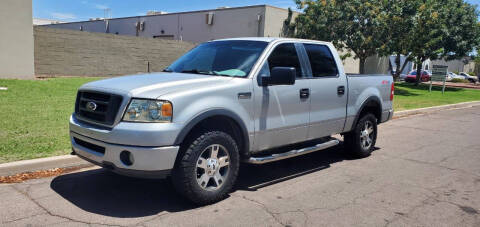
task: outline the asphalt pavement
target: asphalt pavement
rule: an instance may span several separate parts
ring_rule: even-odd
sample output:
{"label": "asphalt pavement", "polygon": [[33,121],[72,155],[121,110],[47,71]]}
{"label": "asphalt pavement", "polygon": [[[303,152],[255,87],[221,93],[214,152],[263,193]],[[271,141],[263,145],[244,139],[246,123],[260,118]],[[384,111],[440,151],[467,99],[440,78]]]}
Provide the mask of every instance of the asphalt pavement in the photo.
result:
{"label": "asphalt pavement", "polygon": [[136,179],[116,175],[105,170],[92,168],[51,178],[38,179],[16,184],[0,184],[0,226],[157,226],[480,226],[480,106],[450,110],[444,110],[429,114],[410,116],[393,120],[379,126],[379,136],[376,149],[371,156],[363,159],[350,159],[341,145],[327,150],[260,166],[242,164],[238,182],[230,197],[216,204],[202,207],[194,206],[176,194],[169,181]]}

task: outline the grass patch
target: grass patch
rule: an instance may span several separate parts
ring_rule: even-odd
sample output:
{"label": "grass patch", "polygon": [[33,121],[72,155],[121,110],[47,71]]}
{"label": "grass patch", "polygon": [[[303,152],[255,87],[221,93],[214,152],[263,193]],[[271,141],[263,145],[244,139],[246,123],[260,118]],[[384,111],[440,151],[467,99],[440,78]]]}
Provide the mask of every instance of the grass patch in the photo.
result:
{"label": "grass patch", "polygon": [[[87,82],[99,79],[100,78],[54,78],[43,80],[12,80],[0,79],[0,87],[8,87],[8,90],[0,90],[0,163],[66,154],[70,153],[70,146],[68,130],[68,118],[73,111],[77,87]],[[480,100],[480,90],[456,88],[447,88],[445,94],[441,95],[441,87],[434,85],[432,94],[428,92],[428,85],[420,85],[416,87],[407,83],[397,83],[396,87],[394,104],[395,110],[402,110],[471,101]]]}
{"label": "grass patch", "polygon": [[8,87],[8,90],[0,90],[0,163],[66,154],[70,153],[70,149],[68,129],[68,122],[70,114],[74,111],[74,107],[76,92],[78,87],[87,82],[100,79],[98,78],[53,78],[42,80],[16,80],[0,79],[0,87]]}
{"label": "grass patch", "polygon": [[396,83],[395,88],[394,108],[396,112],[397,111],[442,105],[452,104],[471,101],[480,101],[480,90],[471,89],[455,88],[450,88],[446,87],[443,95],[441,91],[443,87],[439,86],[432,86],[432,92],[429,92],[429,84],[421,84],[417,86],[407,83]]}

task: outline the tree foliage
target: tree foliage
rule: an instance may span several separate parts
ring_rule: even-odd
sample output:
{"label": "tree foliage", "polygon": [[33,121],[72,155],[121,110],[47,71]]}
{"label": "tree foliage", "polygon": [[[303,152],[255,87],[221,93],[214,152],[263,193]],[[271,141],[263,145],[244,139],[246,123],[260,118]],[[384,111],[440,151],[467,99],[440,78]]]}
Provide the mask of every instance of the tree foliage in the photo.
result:
{"label": "tree foliage", "polygon": [[384,27],[386,13],[382,9],[381,5],[377,4],[379,0],[327,0],[315,1],[311,0],[301,1],[297,0],[297,4],[299,8],[304,9],[304,13],[298,16],[295,21],[296,29],[295,37],[330,41],[339,49],[354,52],[354,57],[360,59],[360,72],[364,73],[364,64],[368,56],[376,55],[378,47],[384,42],[385,37],[378,28]]}
{"label": "tree foliage", "polygon": [[[354,53],[354,57],[360,59],[360,73],[365,71],[364,64],[367,57],[378,54],[382,56],[396,55],[396,77],[402,71],[408,61],[414,61],[419,71],[423,62],[428,59],[432,60],[443,58],[449,60],[464,57],[480,44],[480,29],[476,7],[461,0],[304,0],[306,1],[296,0],[297,7],[305,12],[299,15],[293,24],[286,21],[284,27],[289,32],[284,35],[319,40],[330,41],[340,50],[345,49]],[[400,67],[400,56],[405,56],[407,60]]]}

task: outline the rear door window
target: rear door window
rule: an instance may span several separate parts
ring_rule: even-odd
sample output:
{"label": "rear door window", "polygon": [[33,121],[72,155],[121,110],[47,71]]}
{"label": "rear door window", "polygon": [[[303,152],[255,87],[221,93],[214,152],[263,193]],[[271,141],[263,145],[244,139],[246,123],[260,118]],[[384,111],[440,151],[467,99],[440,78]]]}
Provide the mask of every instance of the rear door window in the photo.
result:
{"label": "rear door window", "polygon": [[313,77],[329,77],[338,75],[338,71],[335,60],[332,54],[329,49],[326,45],[314,44],[304,44],[305,49],[307,53],[310,63],[312,71]]}

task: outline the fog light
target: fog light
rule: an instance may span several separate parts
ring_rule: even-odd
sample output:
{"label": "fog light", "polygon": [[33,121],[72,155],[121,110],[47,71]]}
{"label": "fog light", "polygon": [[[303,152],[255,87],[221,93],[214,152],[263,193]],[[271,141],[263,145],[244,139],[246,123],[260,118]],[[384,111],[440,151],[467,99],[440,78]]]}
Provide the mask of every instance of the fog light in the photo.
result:
{"label": "fog light", "polygon": [[131,166],[134,162],[134,159],[132,153],[128,151],[125,150],[120,153],[120,159],[123,164],[127,166]]}

